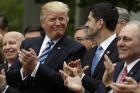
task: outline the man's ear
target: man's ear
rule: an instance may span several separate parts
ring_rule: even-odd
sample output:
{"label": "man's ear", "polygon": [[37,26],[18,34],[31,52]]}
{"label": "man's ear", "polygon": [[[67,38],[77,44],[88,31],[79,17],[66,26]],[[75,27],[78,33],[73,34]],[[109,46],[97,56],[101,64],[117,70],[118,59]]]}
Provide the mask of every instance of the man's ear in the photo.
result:
{"label": "man's ear", "polygon": [[44,27],[44,20],[41,20],[40,18],[40,23],[42,27],[43,29]]}
{"label": "man's ear", "polygon": [[99,29],[101,29],[103,27],[104,23],[105,22],[101,19],[99,19],[97,23]]}
{"label": "man's ear", "polygon": [[67,24],[69,21],[69,17],[67,17]]}

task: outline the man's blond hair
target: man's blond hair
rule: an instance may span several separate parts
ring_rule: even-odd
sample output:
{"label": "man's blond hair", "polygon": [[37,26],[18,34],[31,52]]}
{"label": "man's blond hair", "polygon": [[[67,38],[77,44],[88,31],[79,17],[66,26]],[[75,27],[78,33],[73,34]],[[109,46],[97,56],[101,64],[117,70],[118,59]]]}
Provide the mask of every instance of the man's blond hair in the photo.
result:
{"label": "man's blond hair", "polygon": [[45,4],[41,7],[41,13],[40,18],[41,20],[44,19],[45,15],[46,17],[47,12],[60,12],[65,13],[68,18],[68,13],[69,9],[68,5],[63,3],[64,2],[56,1],[52,1],[50,2],[49,2]]}

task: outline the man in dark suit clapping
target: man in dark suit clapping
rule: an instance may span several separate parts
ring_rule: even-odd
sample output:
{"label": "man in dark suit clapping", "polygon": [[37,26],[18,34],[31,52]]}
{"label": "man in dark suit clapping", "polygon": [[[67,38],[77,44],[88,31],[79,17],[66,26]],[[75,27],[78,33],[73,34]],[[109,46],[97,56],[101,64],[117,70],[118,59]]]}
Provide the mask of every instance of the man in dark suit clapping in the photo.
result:
{"label": "man in dark suit clapping", "polygon": [[[105,65],[106,69],[103,80],[105,85],[110,87],[114,86],[113,82],[120,83],[128,84],[131,83],[126,81],[129,79],[125,79],[127,75],[128,76],[133,78],[138,82],[140,82],[140,46],[140,22],[138,21],[130,21],[121,31],[118,36],[118,40],[117,45],[119,54],[119,58],[123,60],[122,61],[117,63],[115,67],[114,67],[112,63],[106,55],[105,59],[106,57]],[[117,91],[117,93],[128,93],[123,90],[123,88],[122,86],[121,90]],[[109,93],[114,93],[110,91]],[[112,74],[113,76],[113,81],[112,78]],[[132,93],[131,91],[130,93]]]}
{"label": "man in dark suit clapping", "polygon": [[67,5],[61,2],[56,1],[52,1],[47,3],[41,7],[41,13],[40,18],[41,24],[46,34],[45,37],[46,38],[40,37],[24,40],[21,45],[21,51],[19,51],[19,59],[16,63],[16,64],[11,67],[7,74],[7,82],[10,86],[15,87],[19,89],[21,93],[66,93],[66,89],[63,85],[63,81],[61,77],[58,72],[58,70],[62,69],[64,61],[71,62],[69,61],[81,58],[82,58],[86,50],[82,45],[69,38],[65,36],[67,25],[69,19],[68,14],[69,9]]}

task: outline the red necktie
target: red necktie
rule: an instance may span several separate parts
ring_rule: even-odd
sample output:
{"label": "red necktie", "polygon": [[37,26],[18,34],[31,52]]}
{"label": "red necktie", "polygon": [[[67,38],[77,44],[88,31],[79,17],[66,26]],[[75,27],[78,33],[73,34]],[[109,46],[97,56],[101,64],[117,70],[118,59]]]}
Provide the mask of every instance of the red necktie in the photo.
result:
{"label": "red necktie", "polygon": [[123,71],[120,77],[119,82],[120,83],[124,82],[125,78],[125,77],[127,74],[127,65],[123,70]]}

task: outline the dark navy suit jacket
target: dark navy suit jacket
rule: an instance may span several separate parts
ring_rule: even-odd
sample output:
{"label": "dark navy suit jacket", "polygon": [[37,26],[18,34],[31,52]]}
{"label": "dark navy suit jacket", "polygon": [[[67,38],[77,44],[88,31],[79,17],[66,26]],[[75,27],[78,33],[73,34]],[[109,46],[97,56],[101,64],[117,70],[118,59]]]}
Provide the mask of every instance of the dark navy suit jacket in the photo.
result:
{"label": "dark navy suit jacket", "polygon": [[[46,59],[46,60],[45,64],[40,64],[37,72],[35,78],[34,78],[29,75],[23,82],[21,79],[20,71],[21,65],[19,61],[16,62],[7,73],[7,82],[10,86],[15,87],[19,89],[21,93],[66,93],[66,89],[63,84],[63,81],[58,71],[63,68],[63,65],[64,61],[69,62],[72,60],[81,59],[84,54],[86,50],[85,47],[73,40],[65,36],[59,40],[48,55],[48,56]],[[40,37],[40,38],[27,39],[22,42],[21,49],[25,49],[27,50],[30,48],[34,49],[37,55],[38,55],[43,41],[45,39]]]}
{"label": "dark navy suit jacket", "polygon": [[[97,47],[96,45],[95,47],[87,52],[83,58],[82,63],[84,65],[89,65],[89,69],[87,69],[85,73],[91,77],[98,80],[102,80],[103,75],[105,70],[104,63],[104,56],[102,56],[98,64],[97,63],[97,67],[96,67],[94,72],[91,76],[91,70],[93,58],[95,54]],[[117,39],[114,39],[112,42],[105,51],[103,55],[106,54],[107,54],[109,58],[110,58],[113,63],[120,61],[118,54],[117,45]]]}

